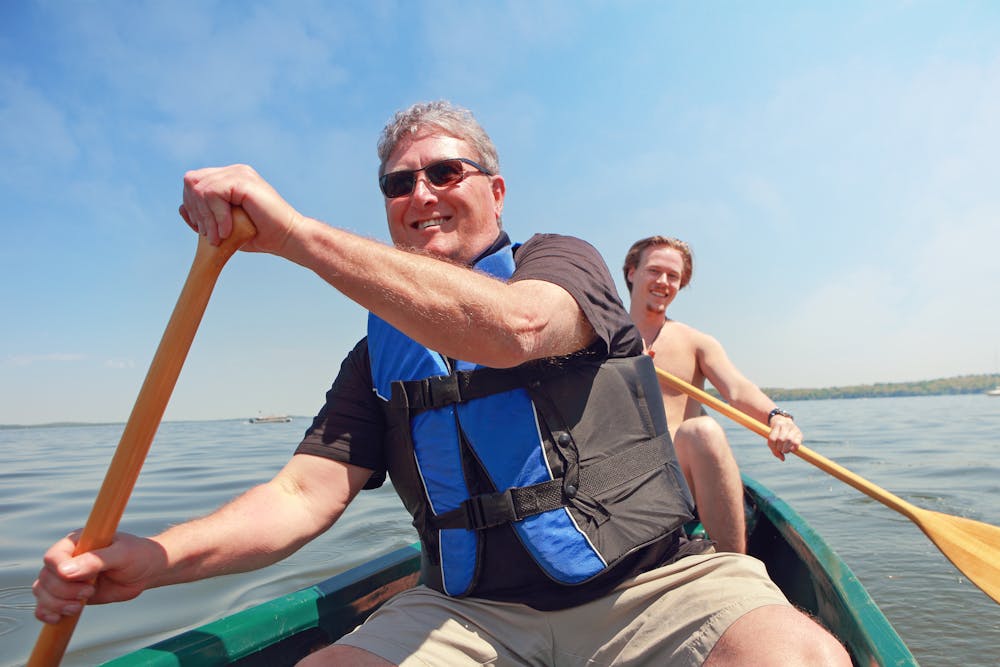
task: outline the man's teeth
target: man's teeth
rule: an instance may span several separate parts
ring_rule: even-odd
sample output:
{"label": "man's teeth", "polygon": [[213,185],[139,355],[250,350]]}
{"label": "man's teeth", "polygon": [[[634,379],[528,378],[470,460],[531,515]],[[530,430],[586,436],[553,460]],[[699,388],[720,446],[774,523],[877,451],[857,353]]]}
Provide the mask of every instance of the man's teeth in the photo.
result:
{"label": "man's teeth", "polygon": [[439,218],[435,219],[419,222],[416,227],[420,230],[428,229],[427,228],[441,225],[444,220]]}

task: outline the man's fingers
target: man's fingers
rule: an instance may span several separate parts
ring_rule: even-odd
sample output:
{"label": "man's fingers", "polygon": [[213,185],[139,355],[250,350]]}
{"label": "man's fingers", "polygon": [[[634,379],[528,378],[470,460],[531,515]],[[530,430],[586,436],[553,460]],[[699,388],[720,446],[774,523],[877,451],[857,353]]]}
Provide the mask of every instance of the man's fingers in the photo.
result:
{"label": "man's fingers", "polygon": [[187,211],[186,207],[183,204],[179,206],[179,213],[182,218],[186,223],[193,231],[198,231],[197,224],[193,222],[190,216]]}
{"label": "man's fingers", "polygon": [[57,576],[68,581],[88,581],[92,580],[107,567],[103,559],[94,552],[88,552],[72,557],[73,547],[71,542],[68,546],[65,541],[61,541],[47,552],[43,559],[45,569]]}
{"label": "man's fingers", "polygon": [[77,582],[67,581],[59,577],[47,569],[43,569],[38,578],[32,585],[32,591],[36,598],[35,617],[39,620],[46,623],[58,623],[61,617],[79,614],[84,605],[95,592],[94,586],[86,582]]}
{"label": "man's fingers", "polygon": [[219,177],[220,170],[215,167],[187,172],[184,177],[184,187],[181,208],[181,215],[190,227],[207,238],[212,245],[219,245],[220,239],[228,236],[232,228],[230,203],[221,197],[218,190],[226,191],[215,184]]}
{"label": "man's fingers", "polygon": [[213,245],[217,245],[223,239],[227,238],[231,234],[233,225],[232,220],[232,206],[229,201],[216,198],[211,198],[209,202],[209,206],[214,223],[214,227],[215,237],[210,232],[209,239]]}

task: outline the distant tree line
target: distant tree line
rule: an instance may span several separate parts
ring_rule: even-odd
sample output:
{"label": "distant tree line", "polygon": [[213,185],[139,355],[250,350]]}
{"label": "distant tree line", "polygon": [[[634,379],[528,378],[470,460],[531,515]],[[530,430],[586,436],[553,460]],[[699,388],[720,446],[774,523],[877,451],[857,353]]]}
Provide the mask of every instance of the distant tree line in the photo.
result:
{"label": "distant tree line", "polygon": [[789,389],[779,388],[761,388],[765,393],[776,401],[833,399],[838,398],[868,398],[981,393],[1000,386],[1000,374],[981,374],[960,376],[913,382],[883,383],[837,387]]}

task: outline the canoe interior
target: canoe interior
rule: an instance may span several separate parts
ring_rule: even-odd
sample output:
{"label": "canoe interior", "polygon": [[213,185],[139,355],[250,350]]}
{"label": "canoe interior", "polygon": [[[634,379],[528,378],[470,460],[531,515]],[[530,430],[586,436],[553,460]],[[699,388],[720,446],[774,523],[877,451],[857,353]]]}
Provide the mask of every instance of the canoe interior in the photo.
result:
{"label": "canoe interior", "polygon": [[[107,667],[235,665],[246,667],[292,665],[309,652],[326,645],[353,629],[387,598],[417,583],[420,569],[419,545],[415,544],[397,550],[310,587],[239,612],[105,663]],[[797,513],[761,484],[744,475],[748,507],[749,552],[764,561],[772,578],[795,605],[811,613],[845,643],[856,665],[915,666],[916,660],[853,573]]]}

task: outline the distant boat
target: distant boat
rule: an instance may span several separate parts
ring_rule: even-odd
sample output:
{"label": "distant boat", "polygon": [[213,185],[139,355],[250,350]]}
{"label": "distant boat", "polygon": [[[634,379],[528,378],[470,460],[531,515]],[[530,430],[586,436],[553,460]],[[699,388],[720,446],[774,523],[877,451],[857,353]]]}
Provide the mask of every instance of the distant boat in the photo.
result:
{"label": "distant boat", "polygon": [[251,418],[249,419],[249,423],[253,424],[272,423],[285,423],[291,421],[291,417],[284,415],[269,415],[267,416],[263,416]]}
{"label": "distant boat", "polygon": [[985,394],[989,396],[1000,396],[1000,385],[997,386],[997,387],[991,390],[986,391]]}

